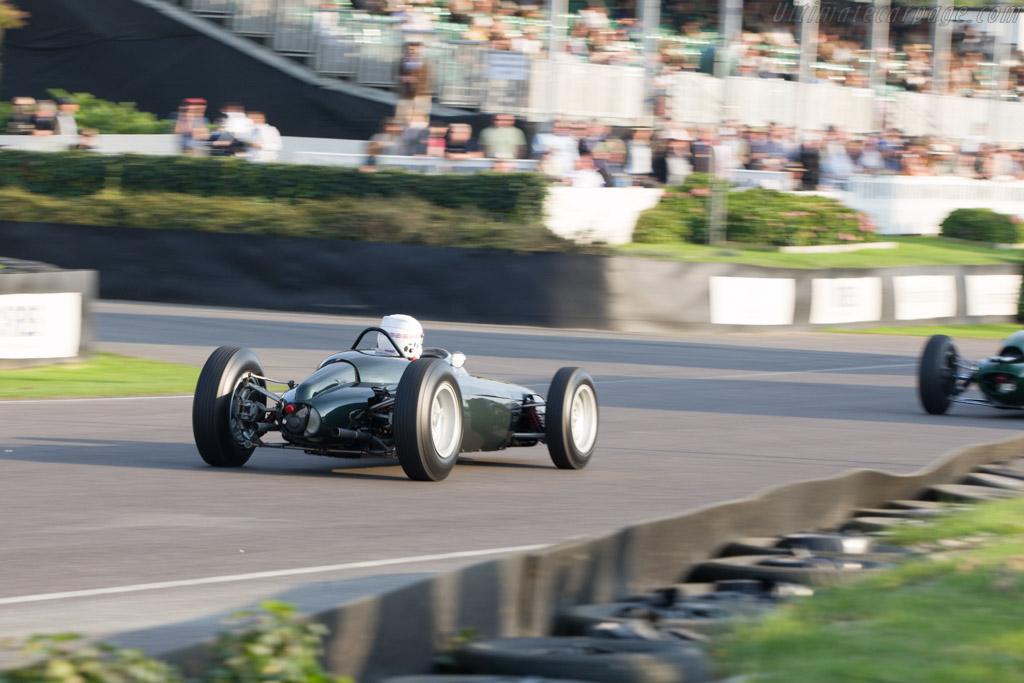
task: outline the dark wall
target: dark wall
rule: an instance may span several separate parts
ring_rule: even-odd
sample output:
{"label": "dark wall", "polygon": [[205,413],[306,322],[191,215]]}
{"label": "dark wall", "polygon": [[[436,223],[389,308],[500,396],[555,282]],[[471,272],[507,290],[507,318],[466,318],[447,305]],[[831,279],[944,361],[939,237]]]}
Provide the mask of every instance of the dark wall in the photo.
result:
{"label": "dark wall", "polygon": [[8,100],[17,95],[45,97],[48,88],[91,93],[105,100],[136,102],[140,109],[167,118],[185,97],[204,97],[214,108],[234,100],[253,110],[262,110],[283,135],[366,139],[378,129],[380,121],[393,113],[394,106],[306,83],[132,0],[17,0],[18,7],[32,14],[26,26],[6,33],[3,48],[3,77],[0,86],[0,98]]}
{"label": "dark wall", "polygon": [[498,251],[164,230],[0,222],[0,248],[5,256],[43,261],[67,268],[91,268],[99,271],[101,298],[375,316],[397,310],[426,319],[595,328],[609,327],[603,258],[559,253],[512,254]]}

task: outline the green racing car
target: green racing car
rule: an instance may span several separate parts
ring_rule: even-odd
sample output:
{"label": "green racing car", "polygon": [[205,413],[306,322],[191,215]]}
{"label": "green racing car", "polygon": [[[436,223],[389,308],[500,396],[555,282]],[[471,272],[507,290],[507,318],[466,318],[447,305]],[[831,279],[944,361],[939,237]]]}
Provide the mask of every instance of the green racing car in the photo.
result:
{"label": "green racing car", "polygon": [[[944,414],[952,403],[957,403],[986,406],[1003,409],[1024,409],[1024,329],[1013,334],[1004,341],[998,354],[975,363],[960,355],[951,339],[945,335],[934,335],[928,341],[920,360],[918,378],[918,394],[922,406],[929,414]],[[976,385],[982,397],[968,397],[963,395],[971,385]]]}
{"label": "green racing car", "polygon": [[[464,368],[464,354],[419,347],[414,356],[392,338],[393,331],[373,326],[361,331],[351,349],[328,356],[309,377],[299,383],[266,378],[260,361],[250,349],[222,346],[212,353],[201,372],[194,395],[192,420],[195,442],[203,461],[214,467],[241,467],[257,448],[290,449],[318,455],[348,458],[395,456],[409,479],[434,482],[448,477],[460,452],[499,450],[545,443],[553,463],[560,469],[581,469],[588,463],[596,447],[598,430],[598,400],[592,377],[580,368],[564,367],[555,374],[545,400],[536,391],[519,385],[471,376]],[[369,348],[362,342],[368,335],[377,336],[378,346]],[[271,432],[281,438],[269,440]]]}

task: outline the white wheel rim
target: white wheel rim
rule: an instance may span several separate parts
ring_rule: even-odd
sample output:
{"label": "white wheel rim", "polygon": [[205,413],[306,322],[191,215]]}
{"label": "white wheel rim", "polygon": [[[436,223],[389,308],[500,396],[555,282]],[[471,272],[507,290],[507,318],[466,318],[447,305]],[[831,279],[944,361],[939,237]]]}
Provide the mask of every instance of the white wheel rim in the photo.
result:
{"label": "white wheel rim", "polygon": [[577,451],[582,455],[588,454],[594,446],[597,434],[597,402],[593,389],[587,384],[581,384],[576,390],[572,398],[570,414],[570,430],[573,443]]}
{"label": "white wheel rim", "polygon": [[431,403],[430,416],[430,432],[435,451],[440,459],[447,460],[457,455],[460,440],[462,415],[459,402],[450,384],[444,382],[435,392]]}

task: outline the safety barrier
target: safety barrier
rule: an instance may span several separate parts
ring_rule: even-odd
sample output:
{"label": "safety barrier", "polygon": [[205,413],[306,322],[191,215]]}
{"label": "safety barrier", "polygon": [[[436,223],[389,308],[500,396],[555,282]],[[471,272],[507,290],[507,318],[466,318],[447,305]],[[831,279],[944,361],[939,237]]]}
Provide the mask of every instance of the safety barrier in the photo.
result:
{"label": "safety barrier", "polygon": [[65,270],[42,263],[2,259],[0,274],[0,369],[51,362],[64,362],[85,356],[91,348],[93,336],[90,312],[98,290],[98,274],[92,270]]}
{"label": "safety barrier", "polygon": [[[503,251],[185,231],[0,222],[5,253],[13,257],[55,263],[67,268],[94,268],[102,272],[102,297],[219,306],[244,306],[256,299],[267,309],[321,312],[342,302],[352,308],[390,309],[395,305],[415,316],[435,320],[475,319],[480,322],[614,330],[631,332],[697,330],[803,330],[821,327],[1012,321],[1021,287],[1021,272],[1018,264],[975,266],[908,266],[896,268],[762,268],[740,264],[672,261],[552,252],[517,254]],[[559,188],[591,217],[603,210],[624,212],[623,206],[590,208],[594,190]],[[252,254],[275,255],[274,272],[250,269],[248,260],[230,260],[242,246]],[[343,270],[298,289],[286,284],[319,267],[329,270],[338,262],[347,263]],[[511,276],[517,283],[519,296],[494,307],[492,294],[506,286]],[[565,197],[555,191],[545,207],[551,221]],[[380,263],[388,263],[391,276],[385,288],[373,276]],[[607,190],[626,199],[630,193],[643,194],[644,188]],[[459,272],[459,278],[445,283],[436,278],[437,272]],[[435,284],[428,288],[416,286],[425,280]],[[141,261],[137,254],[160,255]],[[196,252],[209,255],[208,259],[194,259]]]}

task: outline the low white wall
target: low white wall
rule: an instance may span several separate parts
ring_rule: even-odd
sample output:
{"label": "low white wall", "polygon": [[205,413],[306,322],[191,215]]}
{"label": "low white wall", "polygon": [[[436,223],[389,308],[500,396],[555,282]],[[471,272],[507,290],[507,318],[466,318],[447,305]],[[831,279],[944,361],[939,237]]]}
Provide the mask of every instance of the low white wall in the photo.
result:
{"label": "low white wall", "polygon": [[[981,274],[923,274],[891,275],[891,286],[885,285],[883,276],[851,277],[749,277],[711,276],[708,283],[710,318],[711,324],[765,327],[784,327],[799,323],[797,311],[808,306],[807,325],[842,325],[854,323],[910,323],[968,318],[1009,317],[1016,315],[1022,275],[1007,273]],[[960,300],[958,281],[963,278],[965,298]],[[887,269],[880,269],[871,273],[881,273]]]}
{"label": "low white wall", "polygon": [[601,242],[612,245],[630,243],[640,213],[656,205],[663,193],[662,189],[637,188],[593,188],[551,187],[545,203],[546,227],[557,235],[582,243]]}
{"label": "low white wall", "polygon": [[878,234],[889,235],[910,234],[935,235],[940,232],[941,222],[954,210],[962,208],[987,208],[1002,213],[1024,217],[1024,181],[986,181],[955,177],[855,176],[850,181],[846,191],[834,195],[846,205],[869,214],[878,226]]}

